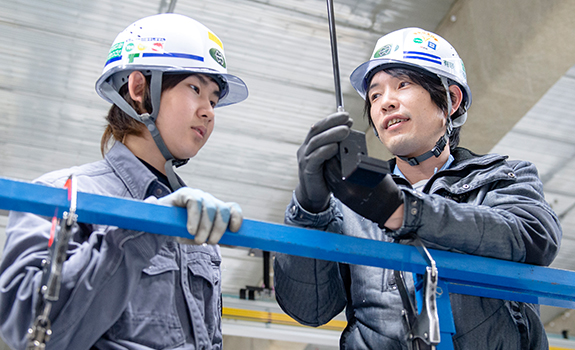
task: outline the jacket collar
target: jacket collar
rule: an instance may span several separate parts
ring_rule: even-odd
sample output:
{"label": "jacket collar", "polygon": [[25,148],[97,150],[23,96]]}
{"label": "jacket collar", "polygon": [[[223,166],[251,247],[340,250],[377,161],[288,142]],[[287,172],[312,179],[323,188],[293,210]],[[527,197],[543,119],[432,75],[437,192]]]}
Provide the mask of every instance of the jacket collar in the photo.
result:
{"label": "jacket collar", "polygon": [[148,187],[158,178],[141,162],[134,155],[125,145],[120,142],[116,142],[105,156],[105,159],[113,169],[117,176],[122,180],[131,196],[136,199],[145,199]]}

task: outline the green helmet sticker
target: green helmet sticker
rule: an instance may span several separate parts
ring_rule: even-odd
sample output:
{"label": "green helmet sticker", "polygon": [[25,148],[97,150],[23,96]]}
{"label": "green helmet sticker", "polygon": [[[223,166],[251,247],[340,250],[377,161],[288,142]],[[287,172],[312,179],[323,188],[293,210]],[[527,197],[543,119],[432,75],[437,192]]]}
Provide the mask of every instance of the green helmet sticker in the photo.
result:
{"label": "green helmet sticker", "polygon": [[374,58],[379,58],[387,55],[391,52],[392,46],[392,44],[386,44],[388,45],[384,45],[381,49],[377,50],[375,54],[374,53]]}
{"label": "green helmet sticker", "polygon": [[224,68],[226,68],[226,64],[224,56],[222,53],[222,52],[215,48],[211,48],[209,52],[212,58],[219,64]]}
{"label": "green helmet sticker", "polygon": [[122,53],[122,49],[124,44],[124,42],[121,42],[114,44],[110,49],[107,61],[108,61],[111,59],[118,57],[120,57]]}
{"label": "green helmet sticker", "polygon": [[128,43],[125,48],[126,53],[127,52],[131,52],[134,48],[135,47],[134,43]]}
{"label": "green helmet sticker", "polygon": [[140,53],[135,53],[133,54],[129,54],[129,63],[133,63],[134,59],[135,58],[136,58],[140,57]]}
{"label": "green helmet sticker", "polygon": [[423,43],[423,39],[419,38],[415,38],[413,41],[418,44],[419,44]]}

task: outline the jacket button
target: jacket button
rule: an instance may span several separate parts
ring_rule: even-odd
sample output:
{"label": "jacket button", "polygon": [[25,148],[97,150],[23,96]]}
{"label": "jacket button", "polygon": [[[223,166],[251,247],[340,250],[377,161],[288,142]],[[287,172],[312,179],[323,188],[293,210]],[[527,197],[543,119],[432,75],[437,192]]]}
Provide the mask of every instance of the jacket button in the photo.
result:
{"label": "jacket button", "polygon": [[417,215],[418,210],[416,209],[418,208],[412,208],[411,210],[411,214],[413,215]]}
{"label": "jacket button", "polygon": [[161,188],[157,188],[155,191],[158,196],[162,195],[163,192]]}
{"label": "jacket button", "polygon": [[509,172],[508,175],[510,178],[515,178],[516,176],[513,172]]}
{"label": "jacket button", "polygon": [[462,188],[465,189],[469,189],[470,187],[470,185],[468,184],[463,184]]}

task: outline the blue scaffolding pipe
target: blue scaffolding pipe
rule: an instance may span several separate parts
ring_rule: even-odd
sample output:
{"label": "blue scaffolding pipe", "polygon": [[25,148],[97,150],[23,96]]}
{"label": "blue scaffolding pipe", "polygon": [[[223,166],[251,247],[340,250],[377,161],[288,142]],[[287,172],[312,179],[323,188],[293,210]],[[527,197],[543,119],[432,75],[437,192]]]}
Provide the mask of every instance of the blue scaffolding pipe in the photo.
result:
{"label": "blue scaffolding pipe", "polygon": [[[563,307],[575,309],[575,272],[436,250],[429,250],[436,262],[440,278],[449,292]],[[415,247],[411,246],[363,239],[326,232],[246,219],[238,233],[226,232],[219,243],[227,245],[240,246],[346,263],[373,266],[422,274],[425,270],[426,262]],[[182,208],[161,206],[128,199],[109,197],[79,192],[78,196],[77,211],[79,222],[117,226],[128,229],[189,238],[186,228],[186,211]],[[68,209],[67,190],[7,179],[0,177],[0,209],[27,212],[50,217],[56,213],[59,218]]]}

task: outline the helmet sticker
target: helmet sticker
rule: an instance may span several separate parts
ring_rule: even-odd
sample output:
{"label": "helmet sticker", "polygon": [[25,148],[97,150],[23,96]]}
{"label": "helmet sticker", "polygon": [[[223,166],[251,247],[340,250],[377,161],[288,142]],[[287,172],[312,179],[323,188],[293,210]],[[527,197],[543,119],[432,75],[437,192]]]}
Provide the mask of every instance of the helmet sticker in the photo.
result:
{"label": "helmet sticker", "polygon": [[377,50],[375,54],[374,53],[374,58],[378,58],[383,57],[387,55],[391,52],[392,44],[386,44],[388,45],[384,45],[381,49]]}
{"label": "helmet sticker", "polygon": [[447,60],[444,60],[443,63],[446,67],[452,70],[455,68],[454,64],[451,62]]}
{"label": "helmet sticker", "polygon": [[211,48],[209,52],[212,58],[219,64],[224,68],[226,68],[226,64],[224,56],[222,52],[215,48]]}
{"label": "helmet sticker", "polygon": [[122,51],[124,44],[124,42],[120,42],[115,44],[110,48],[110,49],[106,64],[113,61],[120,59]]}
{"label": "helmet sticker", "polygon": [[140,57],[140,54],[139,53],[135,53],[133,54],[129,54],[129,63],[133,63],[134,59],[135,58]]}
{"label": "helmet sticker", "polygon": [[164,51],[164,44],[166,40],[165,38],[149,37],[151,38],[140,38],[137,40],[126,40],[127,44],[125,46],[124,50],[128,53],[132,52],[132,51],[136,50],[140,52],[144,52],[163,53]]}
{"label": "helmet sticker", "polygon": [[441,57],[418,51],[404,51],[404,55],[403,58],[406,59],[422,60],[442,65]]}
{"label": "helmet sticker", "polygon": [[419,31],[412,34],[416,37],[414,37],[413,42],[420,45],[420,48],[426,50],[435,50],[437,49],[437,45],[439,41],[435,35],[431,33],[423,31]]}
{"label": "helmet sticker", "polygon": [[208,35],[209,39],[213,41],[223,50],[223,45],[219,38],[214,34],[212,32],[208,32]]}

